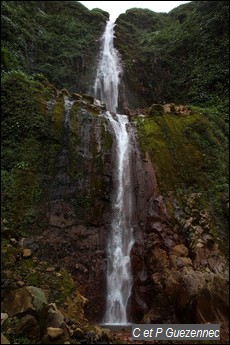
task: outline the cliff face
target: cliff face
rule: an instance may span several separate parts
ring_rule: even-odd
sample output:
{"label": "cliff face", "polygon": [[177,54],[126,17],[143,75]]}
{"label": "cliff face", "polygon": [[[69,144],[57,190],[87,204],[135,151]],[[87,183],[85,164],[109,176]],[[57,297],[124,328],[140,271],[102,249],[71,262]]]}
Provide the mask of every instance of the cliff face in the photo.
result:
{"label": "cliff face", "polygon": [[203,104],[207,103],[216,105],[220,102],[228,104],[228,37],[229,33],[228,24],[229,20],[228,15],[229,3],[225,1],[191,1],[190,3],[179,6],[168,13],[156,13],[149,10],[144,10],[136,8],[127,10],[125,14],[121,14],[116,21],[116,37],[115,44],[122,56],[125,71],[124,75],[126,87],[126,100],[131,108],[150,106],[153,103],[168,103],[172,102],[181,103]]}
{"label": "cliff face", "polygon": [[76,1],[14,1],[10,2],[4,1],[1,3],[2,15],[2,30],[1,35],[2,43],[1,58],[3,70],[19,69],[28,74],[42,74],[46,77],[59,88],[66,87],[73,92],[76,90],[85,94],[91,84],[92,76],[95,71],[95,57],[99,54],[100,46],[100,40],[106,21],[110,17],[108,13],[98,9],[91,11]]}
{"label": "cliff face", "polygon": [[[97,54],[93,55],[99,45],[96,41],[104,26],[106,14],[99,11],[89,11],[72,2],[32,2],[27,8],[27,2],[15,2],[15,8],[3,1],[4,16],[10,18],[11,23],[4,17],[4,33],[2,91],[2,207],[3,255],[3,298],[9,299],[11,289],[16,290],[25,284],[43,288],[48,295],[50,303],[56,303],[65,315],[69,325],[81,325],[88,322],[101,322],[105,310],[106,280],[106,240],[111,221],[112,195],[114,183],[114,139],[110,125],[104,116],[106,110],[104,105],[98,105],[94,98],[84,93],[95,68]],[[141,29],[143,36],[151,28],[150,38],[156,43],[152,33],[158,31],[162,41],[162,28],[177,18],[181,28],[188,24],[184,17],[184,6],[168,15],[131,10],[117,20],[117,45],[124,57],[125,75],[123,87],[129,97],[130,104],[138,104],[138,109],[124,109],[130,120],[129,130],[132,146],[131,164],[134,207],[133,217],[135,242],[131,252],[133,283],[128,309],[130,319],[134,322],[157,323],[166,322],[185,323],[216,322],[227,328],[228,312],[228,262],[226,246],[228,239],[228,157],[227,153],[228,135],[225,114],[225,105],[221,106],[220,98],[216,106],[188,106],[172,103],[164,104],[154,103],[153,94],[162,100],[164,87],[168,80],[157,63],[159,73],[153,89],[148,80],[157,76],[153,73],[146,76],[143,66],[148,70],[150,61],[141,61],[136,49],[135,63],[131,58],[128,38],[126,47],[122,45],[121,37],[138,37]],[[68,73],[62,70],[59,57],[49,50],[52,68],[45,69],[42,64],[46,61],[45,55],[38,57],[35,64],[31,62],[36,50],[39,56],[39,42],[34,42],[36,48],[25,38],[26,22],[22,19],[21,34],[27,48],[21,48],[10,33],[12,28],[19,22],[15,10],[36,13],[31,30],[38,30],[37,24],[46,22],[43,33],[47,39],[46,44],[53,42],[54,36],[60,37],[61,44],[65,44],[63,33],[72,41],[72,34],[59,27],[59,11],[65,18],[77,15],[78,30],[87,24],[90,28],[84,43],[80,44],[82,37],[79,33],[73,41],[76,46],[66,45],[68,51],[62,51],[63,63]],[[84,74],[84,68],[75,69],[71,63],[74,54],[86,46],[90,45],[90,38],[95,42],[85,61],[89,74]],[[186,92],[170,86],[172,100],[185,99]],[[197,11],[196,4],[190,3],[185,17]],[[13,61],[13,52],[19,52],[18,61]],[[212,14],[212,2],[204,2],[203,6],[209,6]],[[140,12],[147,18],[146,22],[139,18]],[[43,72],[49,79],[40,74],[32,75],[33,72]],[[137,79],[133,84],[134,66]],[[147,48],[144,42],[139,51]],[[29,58],[22,58],[26,50]],[[140,92],[134,103],[132,96],[136,95]]]}
{"label": "cliff face", "polygon": [[[106,283],[106,238],[111,221],[114,157],[114,140],[109,123],[104,116],[105,107],[97,105],[93,97],[74,93],[70,95],[66,89],[59,91],[45,80],[41,83],[18,73],[12,73],[3,79],[4,108],[7,107],[9,96],[16,92],[18,99],[11,103],[11,113],[6,112],[3,122],[3,148],[9,150],[8,143],[14,144],[15,134],[18,140],[14,150],[14,161],[10,160],[6,150],[3,162],[3,213],[8,223],[3,236],[12,237],[10,231],[17,231],[16,237],[27,236],[20,242],[23,247],[32,251],[37,258],[65,268],[72,274],[79,290],[88,300],[85,312],[89,320],[99,322],[104,315]],[[156,106],[144,109],[142,114],[130,114],[130,133],[132,145],[131,165],[134,201],[134,228],[135,242],[131,254],[132,269],[134,281],[129,306],[129,317],[136,322],[164,322],[167,318],[173,321],[189,320],[194,323],[203,320],[210,322],[217,318],[220,323],[225,321],[226,302],[216,289],[215,280],[219,280],[226,291],[226,262],[222,238],[226,238],[224,227],[224,213],[214,214],[209,200],[212,190],[212,170],[206,171],[205,166],[215,157],[194,139],[200,132],[200,122],[204,115],[193,112],[186,107],[172,105]],[[212,317],[202,316],[207,304],[200,304],[206,288],[214,302]],[[25,122],[28,131],[21,122],[26,114],[32,114],[34,120]],[[192,285],[186,280],[191,274],[198,285]],[[186,137],[190,128],[196,128],[192,137]],[[222,322],[217,316],[220,307],[223,316]],[[16,125],[15,131],[10,131],[11,127]],[[222,193],[224,207],[226,201]],[[26,104],[26,113],[22,112]]]}

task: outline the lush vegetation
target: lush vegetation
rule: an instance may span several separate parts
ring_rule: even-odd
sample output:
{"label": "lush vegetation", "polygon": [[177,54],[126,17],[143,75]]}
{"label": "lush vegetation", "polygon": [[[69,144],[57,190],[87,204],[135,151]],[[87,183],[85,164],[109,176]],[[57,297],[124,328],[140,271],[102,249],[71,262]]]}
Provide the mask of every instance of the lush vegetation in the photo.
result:
{"label": "lush vegetation", "polygon": [[227,209],[228,197],[228,135],[226,125],[221,113],[216,109],[212,108],[204,110],[203,108],[193,107],[193,111],[190,115],[174,114],[159,114],[143,119],[143,117],[138,117],[138,129],[140,145],[143,151],[148,153],[150,159],[154,162],[157,179],[161,192],[164,196],[173,191],[183,201],[181,197],[195,192],[202,193],[204,205],[212,215],[219,227],[219,231],[226,236],[226,231],[228,228],[228,213]]}
{"label": "lush vegetation", "polygon": [[[4,74],[2,78],[2,199],[3,203],[2,208],[2,215],[11,221],[12,225],[20,231],[25,230],[33,225],[36,227],[42,226],[42,221],[37,222],[37,217],[41,210],[41,201],[43,197],[43,187],[42,174],[46,173],[48,167],[47,162],[53,159],[53,148],[58,144],[56,132],[51,126],[52,120],[48,113],[46,103],[52,95],[53,89],[51,85],[45,80],[43,84],[39,81],[19,71],[11,71]],[[43,213],[43,222],[45,220]]]}
{"label": "lush vegetation", "polygon": [[2,1],[2,21],[1,25],[2,31],[1,37],[2,41],[1,59],[3,71],[8,71],[12,69],[19,69],[29,74],[36,73],[41,73],[45,75],[48,80],[60,88],[66,87],[73,91],[86,92],[89,85],[89,81],[95,68],[95,57],[99,52],[100,43],[99,39],[103,31],[108,14],[98,9],[90,11],[77,1]]}
{"label": "lush vegetation", "polygon": [[[104,233],[108,228],[111,199],[113,159],[111,155],[113,140],[105,119],[97,115],[105,108],[96,105],[92,96],[80,94],[88,93],[93,83],[97,59],[100,49],[100,38],[109,15],[100,9],[88,10],[77,1],[2,1],[2,46],[1,50],[2,86],[2,168],[1,181],[2,219],[3,289],[16,288],[24,284],[42,287],[49,294],[49,300],[66,312],[70,321],[77,320],[75,330],[85,322],[83,299],[69,273],[73,275],[83,291],[88,291],[90,303],[100,305],[92,309],[92,314],[103,307],[96,298],[98,281],[103,279],[104,257],[103,250],[94,250],[104,245]],[[116,45],[121,54],[124,67],[124,98],[130,108],[139,108],[137,113],[145,116],[131,116],[134,112],[130,111],[130,120],[136,125],[143,161],[150,160],[154,167],[160,194],[164,197],[170,217],[170,235],[182,231],[188,242],[193,237],[193,227],[186,229],[183,222],[194,215],[194,223],[201,224],[200,211],[205,210],[211,216],[210,229],[223,243],[228,235],[228,19],[228,1],[193,1],[175,9],[168,14],[138,9],[129,10],[118,18],[116,29]],[[150,107],[154,103],[180,103],[187,104],[191,112],[183,113],[155,111],[164,107],[160,104]],[[6,321],[3,332],[7,332],[11,342],[30,343],[27,338],[15,338],[14,330],[17,322],[15,318]],[[23,257],[21,237],[29,237],[28,247],[33,248],[32,257]],[[146,253],[159,241],[149,242],[147,233],[142,259],[148,261]],[[66,109],[70,96],[73,103],[68,115]],[[86,264],[82,271],[77,267],[82,262]],[[190,202],[193,192],[199,197]],[[61,265],[49,267],[52,261]],[[208,222],[201,227],[209,228]]]}
{"label": "lush vegetation", "polygon": [[144,106],[154,103],[161,103],[178,102],[203,105],[222,105],[227,114],[228,89],[229,30],[228,25],[229,1],[193,1],[175,8],[169,14],[152,12],[148,10],[132,9],[123,14],[117,19],[116,34],[116,45],[122,55],[125,73],[125,81],[127,85],[131,107]]}
{"label": "lush vegetation", "polygon": [[56,100],[52,115],[48,109],[47,102],[58,95],[55,87],[62,88],[66,86],[70,90],[81,92],[86,92],[90,84],[89,78],[91,78],[96,65],[96,58],[100,50],[100,38],[109,14],[98,9],[90,11],[77,1],[2,1],[1,32],[2,43],[1,50],[2,96],[2,200],[3,201],[2,214],[10,223],[12,227],[23,233],[30,231],[35,232],[44,227],[46,222],[44,202],[46,186],[47,182],[45,176],[53,173],[53,163],[56,155],[62,144],[63,130],[64,105],[62,96]]}
{"label": "lush vegetation", "polygon": [[156,13],[146,9],[133,8],[120,15],[116,22],[116,46],[121,54],[124,67],[124,79],[128,108],[144,108],[153,104],[176,103],[189,104],[194,111],[194,115],[189,116],[167,115],[155,115],[144,120],[141,117],[138,121],[138,130],[140,142],[143,152],[147,152],[155,165],[158,183],[162,194],[172,191],[187,193],[192,192],[202,192],[206,201],[206,207],[210,206],[213,214],[220,224],[227,224],[228,180],[228,139],[229,45],[229,1],[192,1],[174,9],[168,13]]}

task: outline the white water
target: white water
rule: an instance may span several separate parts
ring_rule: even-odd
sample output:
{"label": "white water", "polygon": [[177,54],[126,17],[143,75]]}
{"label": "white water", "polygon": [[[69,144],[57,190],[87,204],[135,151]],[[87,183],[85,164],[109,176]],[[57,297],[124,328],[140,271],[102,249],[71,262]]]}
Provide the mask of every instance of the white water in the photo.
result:
{"label": "white water", "polygon": [[102,38],[102,45],[103,47],[97,71],[94,87],[95,98],[96,98],[106,103],[107,109],[112,112],[116,113],[118,105],[118,97],[120,76],[122,71],[120,61],[117,50],[114,47],[113,41],[114,35],[114,23],[108,20],[104,34]]}
{"label": "white water", "polygon": [[97,74],[94,87],[95,91],[95,97],[104,102],[109,110],[106,116],[112,127],[115,136],[116,144],[116,154],[114,162],[114,179],[115,183],[114,188],[112,216],[111,223],[111,227],[107,243],[107,303],[105,316],[103,322],[106,324],[127,324],[127,304],[130,296],[132,284],[132,280],[130,258],[130,251],[134,242],[131,221],[133,211],[132,206],[131,177],[130,151],[131,147],[127,129],[129,124],[127,116],[115,114],[113,116],[109,111],[115,113],[118,107],[119,81],[122,70],[118,53],[113,44],[114,30],[114,25],[110,20],[107,24],[103,38],[103,48],[97,71]]}
{"label": "white water", "polygon": [[64,100],[65,114],[65,127],[68,127],[69,126],[70,114],[72,106],[74,102],[75,101],[70,101],[68,97],[66,96],[64,96]]}

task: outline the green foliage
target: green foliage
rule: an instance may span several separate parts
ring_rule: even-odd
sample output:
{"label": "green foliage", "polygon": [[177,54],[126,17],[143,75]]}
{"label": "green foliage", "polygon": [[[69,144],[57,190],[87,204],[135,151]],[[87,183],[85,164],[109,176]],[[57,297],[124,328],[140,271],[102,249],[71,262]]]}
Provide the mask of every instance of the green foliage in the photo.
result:
{"label": "green foliage", "polygon": [[131,104],[135,107],[149,105],[153,103],[176,102],[213,105],[220,104],[228,99],[228,76],[229,44],[228,13],[229,1],[196,1],[181,6],[175,9],[168,14],[156,13],[147,10],[135,9],[130,10],[120,16],[117,21],[116,32],[116,45],[121,53],[125,68],[125,80],[128,87],[128,96]]}
{"label": "green foliage", "polygon": [[16,67],[27,73],[42,73],[45,77],[59,88],[65,87],[74,91],[77,89],[82,92],[86,92],[89,85],[88,78],[90,78],[94,67],[95,57],[99,52],[98,41],[104,28],[105,23],[108,18],[108,13],[100,10],[89,11],[86,7],[76,1],[2,1],[2,43],[3,47],[2,56],[3,69],[8,70]]}
{"label": "green foliage", "polygon": [[158,183],[162,194],[166,194],[170,191],[175,191],[181,193],[203,192],[202,193],[206,201],[206,206],[211,209],[213,216],[222,229],[227,226],[228,177],[228,133],[226,124],[219,111],[215,108],[205,108],[193,107],[193,115],[176,115],[170,114],[156,115],[150,118],[138,118],[138,131],[139,139],[143,152],[147,152],[154,164]]}
{"label": "green foliage", "polygon": [[15,69],[17,67],[18,63],[17,59],[7,47],[1,47],[1,70],[4,71],[9,71],[7,70]]}
{"label": "green foliage", "polygon": [[[42,178],[47,161],[49,162],[49,154],[53,146],[53,141],[52,120],[48,113],[46,106],[44,106],[51,91],[47,85],[45,79],[41,76],[31,77],[20,71],[13,70],[3,74],[2,81],[2,181],[3,203],[2,208],[3,216],[10,220],[11,226],[19,231],[28,231],[33,224],[35,229],[44,226],[44,221],[37,221],[41,215],[40,205],[44,195],[44,188]],[[42,84],[38,79],[43,80],[46,84]],[[47,153],[46,158],[43,153],[44,149]]]}

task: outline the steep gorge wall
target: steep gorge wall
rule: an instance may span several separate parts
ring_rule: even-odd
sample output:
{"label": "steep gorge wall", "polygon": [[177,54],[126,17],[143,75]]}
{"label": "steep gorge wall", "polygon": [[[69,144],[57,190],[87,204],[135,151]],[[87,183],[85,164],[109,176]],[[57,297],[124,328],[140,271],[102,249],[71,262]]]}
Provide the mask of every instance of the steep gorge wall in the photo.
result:
{"label": "steep gorge wall", "polygon": [[[31,81],[24,74],[16,73],[5,78],[3,86],[5,107],[8,103],[9,92],[18,86],[18,100],[28,101],[27,106],[33,116],[33,121],[26,124],[30,130],[24,133],[23,140],[17,142],[18,150],[13,162],[9,160],[8,154],[4,156],[3,214],[9,225],[3,236],[12,236],[10,231],[17,232],[16,238],[26,237],[21,241],[24,248],[31,249],[38,259],[59,267],[65,267],[74,278],[77,288],[88,300],[84,310],[89,321],[100,322],[104,314],[105,307],[106,239],[110,224],[111,196],[113,188],[113,158],[114,142],[110,127],[103,114],[106,108],[96,105],[92,96],[74,94],[70,95],[67,90],[58,91],[50,84]],[[188,131],[178,131],[176,136],[171,137],[176,127],[182,124],[189,129],[192,122],[199,123],[200,114],[166,112],[166,108],[176,110],[176,107],[165,107],[165,113],[159,114],[159,104],[155,114],[153,106],[142,114],[130,115],[130,123],[129,130],[133,149],[131,162],[132,170],[133,192],[135,196],[135,243],[131,252],[132,271],[134,280],[128,310],[131,320],[135,322],[202,322],[219,322],[224,326],[227,321],[227,264],[222,243],[223,228],[219,229],[212,214],[208,200],[201,190],[192,189],[190,175],[192,167],[202,156],[202,151],[195,142],[181,148],[181,153],[173,158],[174,145],[181,145],[180,135]],[[22,115],[19,103],[11,102],[16,118],[10,122],[10,116],[6,111],[3,123],[4,127],[4,147],[9,149],[8,142],[13,140],[12,133],[21,139],[20,131],[25,129],[19,121]],[[196,173],[196,184],[203,184],[203,174]],[[6,131],[18,122],[17,132]],[[177,174],[170,174],[179,164],[183,164]],[[38,137],[30,138],[36,122],[35,133],[41,133]],[[26,99],[20,92],[24,94],[26,85],[30,96]],[[67,118],[66,107],[70,101],[72,105]],[[40,146],[40,154],[38,154],[38,145],[44,145],[44,135],[46,138],[45,147]],[[169,160],[160,161],[163,153]],[[192,148],[197,151],[193,154],[189,154]],[[166,137],[166,122],[169,126]],[[37,114],[35,104],[40,107]],[[170,140],[172,147],[165,144]],[[164,168],[167,162],[166,175]],[[173,160],[169,159],[171,153]]]}
{"label": "steep gorge wall", "polygon": [[[157,104],[147,108],[134,111],[135,117],[128,109],[131,123],[130,130],[133,148],[132,160],[133,184],[136,206],[135,242],[131,254],[134,282],[129,307],[131,318],[136,322],[215,322],[225,323],[227,319],[227,263],[222,242],[226,239],[227,203],[226,193],[227,171],[227,137],[223,114],[212,109],[203,111],[197,109],[194,114],[166,110],[175,108],[173,104],[167,107]],[[106,120],[100,114],[106,110],[95,105],[93,97],[70,93],[66,90],[58,91],[41,76],[30,77],[20,72],[11,71],[4,74],[2,87],[3,97],[3,195],[3,216],[8,223],[4,236],[8,237],[24,238],[23,246],[30,249],[41,260],[47,260],[51,264],[67,268],[74,278],[78,288],[89,300],[85,309],[89,320],[99,322],[104,314],[105,304],[105,278],[106,264],[105,243],[110,221],[113,161],[113,139]],[[20,262],[15,254],[12,262],[7,262],[3,269],[13,271],[16,264],[20,273]],[[65,105],[66,100],[73,102],[67,125]],[[26,276],[25,281],[29,285],[32,279]]]}
{"label": "steep gorge wall", "polygon": [[169,103],[198,104],[219,105],[228,115],[228,70],[229,66],[228,57],[229,31],[228,27],[229,19],[229,1],[192,1],[178,7],[167,13],[158,13],[145,9],[132,8],[119,16],[116,21],[115,34],[115,45],[121,54],[124,67],[124,75],[126,95],[126,106],[133,108],[149,106],[153,103]]}
{"label": "steep gorge wall", "polygon": [[72,92],[77,91],[83,93],[87,92],[96,68],[96,58],[99,53],[100,47],[100,39],[109,16],[107,12],[97,9],[90,11],[80,3],[76,1],[3,1],[1,4],[2,15],[1,20],[1,52],[2,70],[6,72],[12,70],[20,70],[29,74],[43,74],[48,80],[59,88],[65,87]]}

